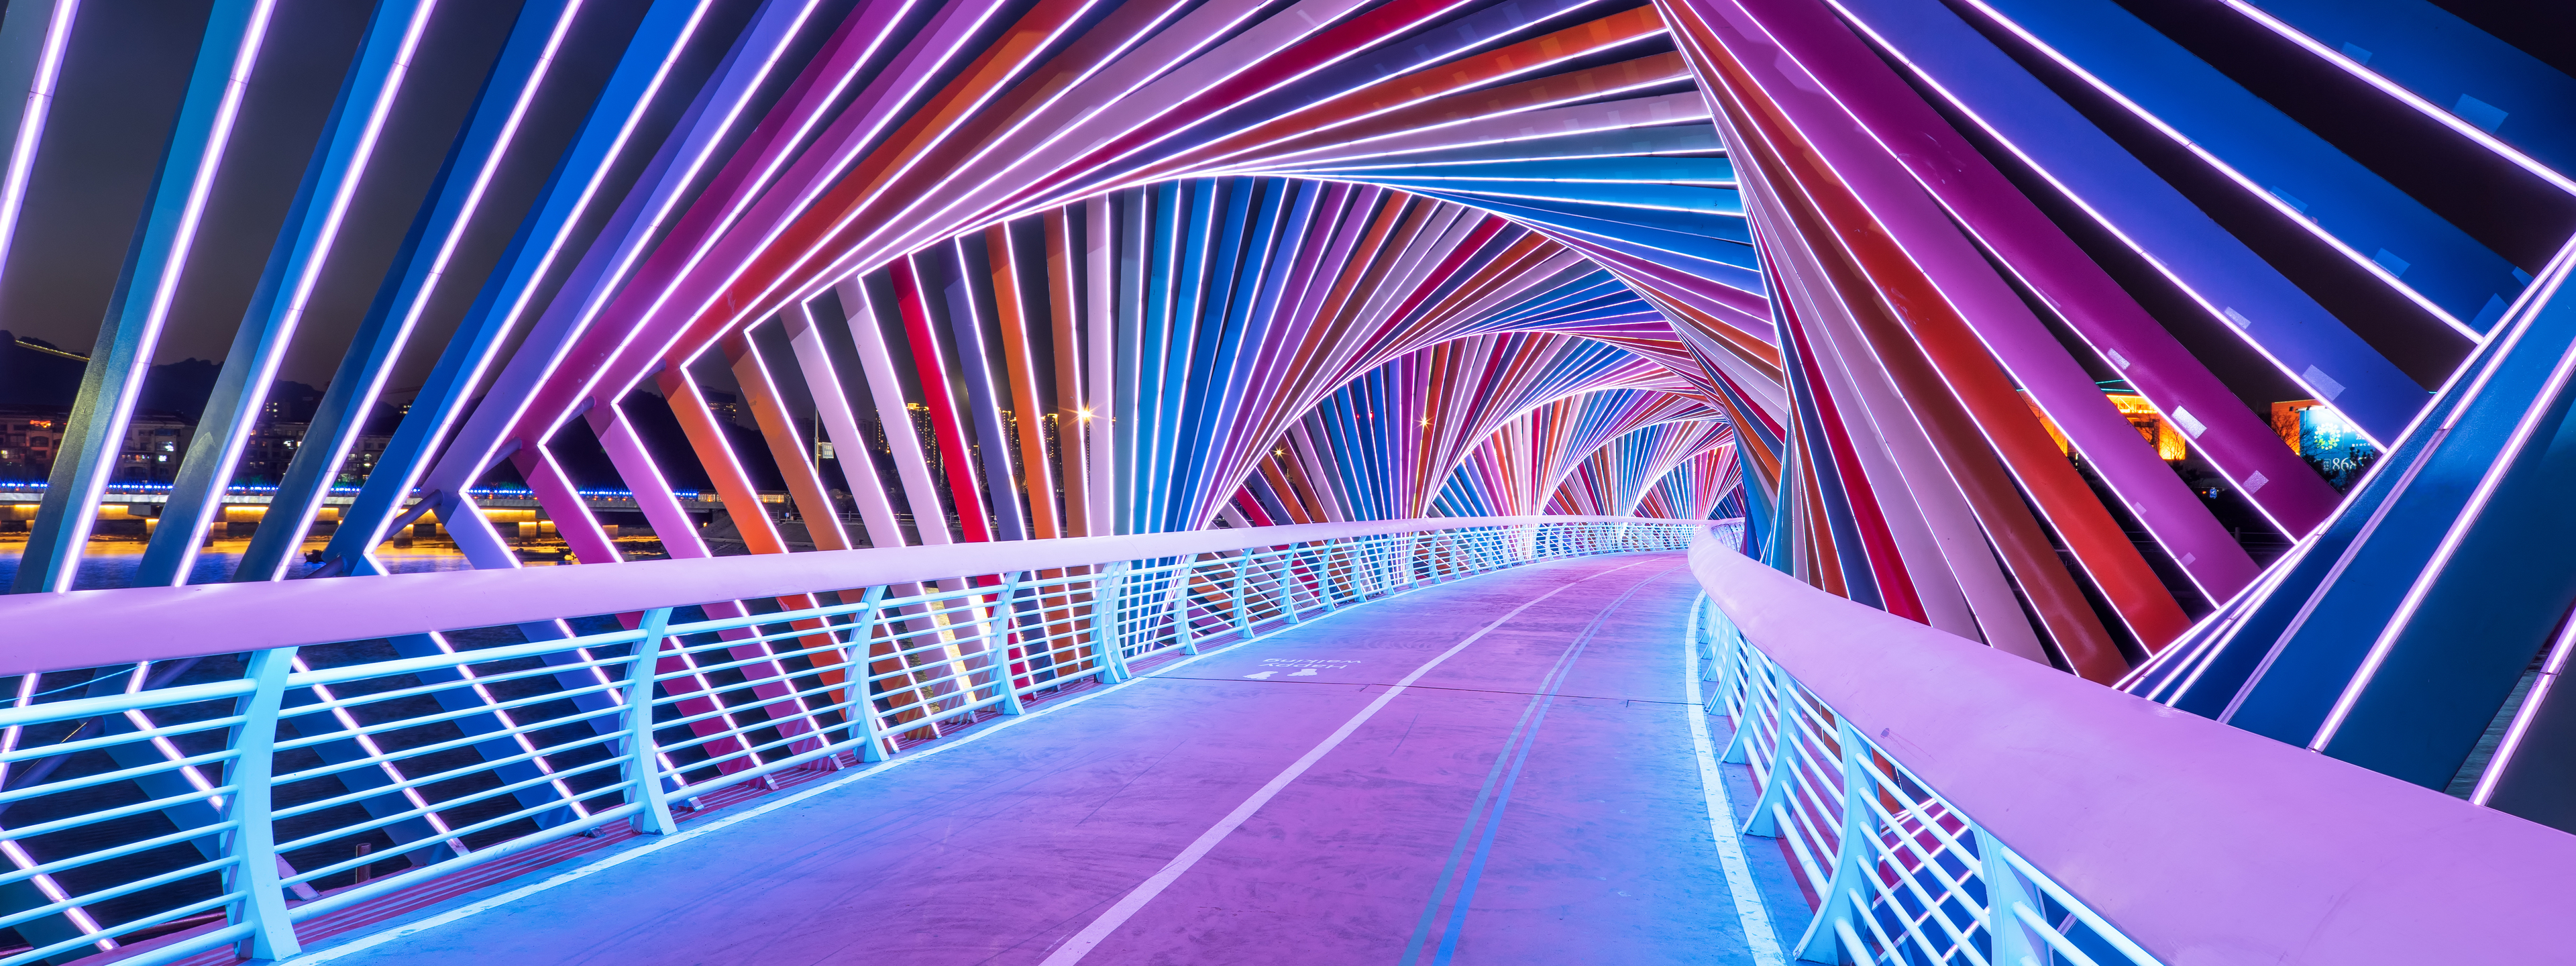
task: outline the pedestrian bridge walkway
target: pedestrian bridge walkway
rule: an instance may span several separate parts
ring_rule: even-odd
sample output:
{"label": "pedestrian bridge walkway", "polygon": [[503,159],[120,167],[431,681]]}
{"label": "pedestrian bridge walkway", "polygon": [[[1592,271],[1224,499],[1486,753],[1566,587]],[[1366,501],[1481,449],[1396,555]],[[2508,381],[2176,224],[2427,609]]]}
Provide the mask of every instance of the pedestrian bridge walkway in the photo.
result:
{"label": "pedestrian bridge walkway", "polygon": [[2563,833],[2077,679],[2054,668],[1815,590],[1736,552],[1737,524],[1550,517],[1377,522],[548,568],[0,597],[0,672],[17,676],[18,700],[0,711],[0,895],[1,963],[231,963],[1099,963],[1826,963],[2107,966],[2552,961],[2575,847]]}
{"label": "pedestrian bridge walkway", "polygon": [[[1552,561],[1405,594],[1145,673],[1125,685],[1073,699],[893,767],[853,774],[748,818],[647,841],[500,891],[531,890],[484,908],[473,901],[337,962],[1046,964],[1095,963],[1751,963],[1711,827],[1688,722],[1686,612],[1699,593],[1679,552]],[[1807,914],[1774,849],[1761,849],[1778,884],[1772,912],[1796,922]]]}

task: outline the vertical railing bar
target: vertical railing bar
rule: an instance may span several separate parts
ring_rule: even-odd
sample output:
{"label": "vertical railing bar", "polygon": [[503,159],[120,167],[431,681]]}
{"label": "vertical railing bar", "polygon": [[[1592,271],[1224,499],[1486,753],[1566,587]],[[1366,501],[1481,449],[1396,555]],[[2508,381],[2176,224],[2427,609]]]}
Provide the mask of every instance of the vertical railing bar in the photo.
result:
{"label": "vertical railing bar", "polygon": [[1131,563],[1123,560],[1110,563],[1104,572],[1095,572],[1093,587],[1093,627],[1095,656],[1103,659],[1110,675],[1109,683],[1123,682],[1133,677],[1125,659],[1125,638],[1119,598],[1123,590],[1123,579]]}
{"label": "vertical railing bar", "polygon": [[228,890],[242,893],[230,910],[232,923],[251,926],[251,934],[239,943],[239,953],[244,959],[273,960],[297,954],[301,948],[287,911],[279,869],[272,812],[275,738],[287,680],[298,648],[284,647],[251,652],[244,674],[254,685],[254,693],[238,700],[243,721],[232,727],[228,743],[236,755],[230,762],[225,783],[235,788],[224,809],[230,820]]}
{"label": "vertical railing bar", "polygon": [[1007,578],[986,619],[986,652],[988,665],[995,668],[1003,702],[1003,714],[1009,716],[1023,715],[1026,709],[1016,674],[1011,664],[1008,637],[1016,635],[1016,621],[1012,612],[1025,571],[1013,571]]}
{"label": "vertical railing bar", "polygon": [[1254,635],[1246,598],[1252,562],[1251,551],[1238,551],[1234,561],[1234,586],[1232,592],[1232,607],[1234,614],[1234,624],[1240,639],[1249,639]]}
{"label": "vertical railing bar", "polygon": [[630,821],[630,827],[639,834],[669,835],[677,829],[661,780],[661,760],[653,725],[655,672],[672,608],[664,607],[645,611],[639,629],[642,635],[635,645],[625,697],[626,723],[626,781],[630,797],[642,807]]}
{"label": "vertical railing bar", "polygon": [[844,719],[849,723],[853,738],[863,742],[858,757],[861,763],[882,762],[890,756],[890,737],[874,704],[875,697],[870,670],[876,630],[882,619],[881,607],[886,586],[870,586],[862,595],[862,610],[856,616],[846,650],[843,674],[844,693]]}

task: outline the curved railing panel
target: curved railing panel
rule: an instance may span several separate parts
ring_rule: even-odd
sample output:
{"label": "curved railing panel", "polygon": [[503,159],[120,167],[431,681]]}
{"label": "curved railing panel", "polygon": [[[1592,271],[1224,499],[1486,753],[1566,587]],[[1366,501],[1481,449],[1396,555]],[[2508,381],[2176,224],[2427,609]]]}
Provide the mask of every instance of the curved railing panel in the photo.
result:
{"label": "curved railing panel", "polygon": [[[763,598],[983,574],[1234,551],[1252,530],[1217,529],[1154,534],[972,543],[546,567],[0,596],[0,674],[169,659],[448,629],[553,620],[568,614],[639,612],[653,607]],[[1649,526],[1655,521],[1632,517],[1530,516],[1330,523],[1257,528],[1263,539],[1308,544],[1409,532],[1484,527]]]}
{"label": "curved railing panel", "polygon": [[371,901],[587,833],[670,832],[686,813],[820,771],[876,762],[988,718],[1022,714],[1036,702],[1131,678],[1140,668],[1405,590],[1546,558],[1679,547],[1705,525],[1615,517],[1403,521],[541,569],[0,598],[19,698],[0,718],[0,900],[0,926],[17,930],[30,947],[0,954],[4,966],[141,942],[126,963],[170,963],[237,942],[255,959],[291,955],[314,936],[360,922]]}
{"label": "curved railing panel", "polygon": [[1692,545],[1691,564],[1709,598],[1698,626],[1712,708],[1737,724],[1727,758],[1751,767],[1761,789],[1747,831],[1786,838],[1795,868],[1824,903],[1794,952],[1826,961],[2019,963],[2318,964],[2559,961],[2566,957],[2567,869],[2576,868],[2576,837],[2090,683],[2085,680],[1822,592],[1707,539]]}

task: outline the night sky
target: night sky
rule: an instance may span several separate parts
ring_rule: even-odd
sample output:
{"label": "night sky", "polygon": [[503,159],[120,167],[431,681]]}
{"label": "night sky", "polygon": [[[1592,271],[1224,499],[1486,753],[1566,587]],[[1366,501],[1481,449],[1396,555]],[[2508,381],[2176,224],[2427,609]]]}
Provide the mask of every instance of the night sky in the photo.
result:
{"label": "night sky", "polygon": [[[213,0],[93,1],[81,8],[15,242],[0,273],[0,327],[81,353],[90,352],[176,115]],[[193,357],[220,361],[233,338],[374,5],[348,0],[280,0],[155,362]],[[407,82],[279,377],[324,385],[369,304],[518,14],[519,0],[439,0]],[[569,141],[647,5],[639,0],[596,0],[584,6],[569,41],[388,390],[387,399],[402,399],[428,368]],[[589,220],[594,228],[704,77],[756,4],[723,4],[708,22],[619,168],[623,170]]]}

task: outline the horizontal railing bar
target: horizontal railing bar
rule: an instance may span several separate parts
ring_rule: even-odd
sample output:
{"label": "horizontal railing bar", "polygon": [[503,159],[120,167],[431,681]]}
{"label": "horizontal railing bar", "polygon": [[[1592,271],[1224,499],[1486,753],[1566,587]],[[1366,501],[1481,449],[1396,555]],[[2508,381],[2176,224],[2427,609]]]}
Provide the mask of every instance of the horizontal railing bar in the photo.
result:
{"label": "horizontal railing bar", "polygon": [[[623,738],[623,734],[594,734],[532,751],[524,751],[504,758],[480,760],[471,764],[430,775],[405,776],[402,780],[346,793],[326,799],[275,809],[276,817],[290,817],[395,792],[418,788],[441,781],[580,747],[617,742]],[[282,786],[395,762],[411,757],[469,747],[526,735],[533,727],[468,736],[404,751],[402,756],[379,754],[277,777],[274,784]],[[608,708],[559,721],[624,714],[623,708]]]}
{"label": "horizontal railing bar", "polygon": [[[82,814],[28,826],[7,828],[5,832],[6,839],[22,842],[82,825],[140,814],[210,797],[228,795],[239,787],[228,784],[201,793],[196,790],[125,805],[102,811]],[[58,864],[67,867],[155,846],[126,843],[98,851],[45,862],[0,875],[0,885],[16,881],[32,875],[53,872]],[[170,834],[184,841],[234,826],[229,821],[213,825],[181,830]]]}
{"label": "horizontal railing bar", "polygon": [[[336,741],[378,736],[406,728],[418,727],[489,715],[523,707],[603,693],[614,694],[623,689],[623,682],[610,682],[491,703],[408,718],[365,724],[357,728],[325,732],[276,743],[277,751],[295,750]],[[483,741],[502,734],[519,733],[528,729],[551,726],[546,723],[529,723],[494,732],[467,737],[468,743]],[[607,708],[589,710],[546,721],[563,722],[618,712],[616,705]],[[306,705],[286,709],[297,716],[325,709],[323,705]],[[353,701],[332,706],[338,709],[363,708],[377,701]],[[478,682],[460,682],[434,690],[442,691],[467,688]],[[419,747],[402,749],[398,754],[413,755],[424,753]],[[454,742],[445,742],[442,747],[454,746]],[[290,780],[282,777],[277,780],[281,783]]]}
{"label": "horizontal railing bar", "polygon": [[[200,721],[182,722],[139,729],[47,745],[25,746],[0,755],[0,764],[49,758],[86,751],[98,750],[152,739],[194,734],[212,730],[229,728],[246,720],[237,714]],[[138,708],[129,710],[146,711],[152,708]]]}
{"label": "horizontal railing bar", "polygon": [[[118,694],[43,703],[31,706],[0,709],[0,727],[32,725],[55,721],[95,717],[131,710],[170,706],[238,697],[251,693],[252,683],[241,678]],[[6,626],[5,617],[0,617],[0,626]]]}
{"label": "horizontal railing bar", "polygon": [[[274,811],[275,818],[289,818],[387,794],[423,788],[429,785],[524,762],[533,762],[548,755],[579,747],[614,741],[617,736],[593,736],[582,739],[464,765],[431,775],[409,776],[400,781]],[[621,764],[618,758],[612,757],[559,772],[549,771],[497,789],[482,789],[466,795],[432,802],[423,797],[424,804],[393,816],[375,816],[365,822],[345,827],[329,835],[320,836],[323,840],[413,817],[419,817],[537,785],[547,784],[603,767]],[[279,845],[282,852],[291,846]]]}
{"label": "horizontal railing bar", "polygon": [[165,771],[175,771],[191,767],[228,761],[238,757],[238,750],[227,748],[219,751],[162,760],[148,765],[131,767],[0,792],[0,805],[113,782],[129,780]]}
{"label": "horizontal railing bar", "polygon": [[[546,829],[532,835],[489,846],[427,866],[337,891],[308,903],[290,907],[288,911],[291,920],[301,922],[409,888],[444,875],[549,844],[634,815],[642,809],[640,805],[628,803],[594,813],[584,818]],[[425,839],[421,843],[434,845],[433,840]]]}
{"label": "horizontal railing bar", "polygon": [[39,906],[0,916],[0,928],[8,928],[74,907],[89,905],[211,872],[238,863],[237,857],[226,856],[198,863],[142,879],[120,883]]}
{"label": "horizontal railing bar", "polygon": [[[239,892],[107,927],[97,933],[61,940],[49,945],[20,953],[0,962],[9,966],[40,962],[63,951],[95,944],[99,939],[118,936],[228,904],[240,898]],[[239,924],[194,937],[171,946],[156,948],[138,956],[117,960],[118,966],[150,966],[179,959],[235,941],[250,934],[255,928],[248,924]]]}
{"label": "horizontal railing bar", "polygon": [[632,644],[641,639],[638,631],[619,631],[571,638],[527,643],[330,667],[291,673],[285,682],[288,688],[339,684],[351,681],[455,668],[461,666],[540,656],[558,652],[618,644]]}
{"label": "horizontal railing bar", "polygon": [[[825,588],[855,588],[1174,557],[1238,548],[1247,538],[1265,546],[1384,535],[1547,525],[1689,526],[1693,523],[1620,517],[1539,516],[1376,521],[647,561],[606,565],[441,572],[0,596],[0,624],[17,632],[0,647],[0,675],[200,656],[550,620],[565,616],[627,613],[679,605],[793,596]],[[76,654],[43,643],[54,639],[89,641]],[[176,639],[167,630],[182,625],[193,631]]]}

